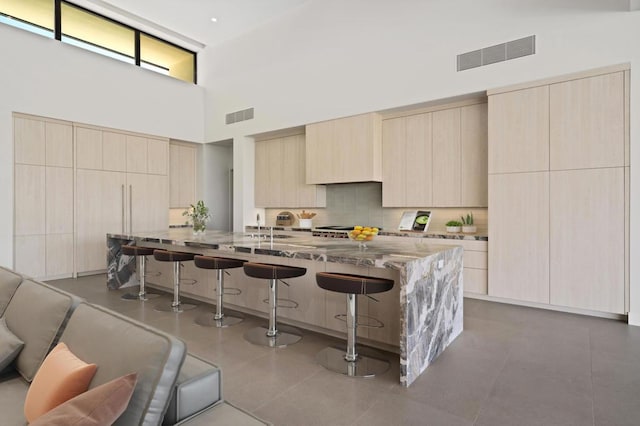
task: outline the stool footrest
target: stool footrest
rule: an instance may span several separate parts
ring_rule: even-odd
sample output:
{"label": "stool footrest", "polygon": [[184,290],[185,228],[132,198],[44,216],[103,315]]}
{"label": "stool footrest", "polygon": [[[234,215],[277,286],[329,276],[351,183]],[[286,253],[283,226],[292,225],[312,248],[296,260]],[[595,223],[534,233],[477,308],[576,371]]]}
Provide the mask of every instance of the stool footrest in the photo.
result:
{"label": "stool footrest", "polygon": [[[366,315],[358,315],[356,318],[356,324],[358,327],[373,328],[384,328],[384,323],[376,318]],[[347,319],[347,314],[338,314],[333,317],[336,319],[345,323]],[[366,321],[361,323],[360,319],[364,319]]]}
{"label": "stool footrest", "polygon": [[242,294],[242,290],[238,288],[229,287],[225,287],[222,293],[225,295],[231,295],[236,296]]}
{"label": "stool footrest", "polygon": [[[276,305],[278,308],[297,309],[299,305],[299,303],[291,299],[282,298],[278,298],[277,301]],[[263,303],[268,304],[269,304],[269,299],[263,299]]]}

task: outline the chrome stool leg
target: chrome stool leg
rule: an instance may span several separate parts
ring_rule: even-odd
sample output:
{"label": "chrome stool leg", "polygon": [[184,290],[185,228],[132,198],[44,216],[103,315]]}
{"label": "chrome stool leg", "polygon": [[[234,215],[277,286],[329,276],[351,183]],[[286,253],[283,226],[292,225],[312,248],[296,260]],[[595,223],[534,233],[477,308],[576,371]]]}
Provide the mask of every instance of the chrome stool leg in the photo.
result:
{"label": "chrome stool leg", "polygon": [[138,264],[139,288],[139,293],[127,293],[121,296],[122,299],[127,300],[133,300],[146,301],[152,298],[159,297],[159,294],[151,293],[147,293],[145,288],[146,268],[146,256],[142,255],[138,257]]}
{"label": "chrome stool leg", "polygon": [[180,288],[180,274],[181,262],[175,261],[173,267],[174,281],[174,285],[173,300],[171,304],[165,304],[154,307],[158,311],[180,313],[186,310],[194,309],[198,306],[192,304],[182,303],[179,298]]}
{"label": "chrome stool leg", "polygon": [[347,333],[347,343],[346,347],[328,347],[322,350],[317,354],[316,359],[318,363],[329,370],[349,376],[358,377],[371,377],[385,373],[389,368],[389,362],[385,359],[383,355],[373,350],[364,350],[359,354],[356,348],[357,332],[357,301],[356,294],[347,294],[346,299],[347,315],[346,313]]}
{"label": "chrome stool leg", "polygon": [[279,348],[288,346],[297,342],[303,337],[297,328],[282,325],[278,327],[277,322],[277,306],[278,302],[277,293],[278,286],[277,279],[269,279],[269,323],[268,328],[263,327],[257,327],[250,330],[245,333],[245,339],[252,343],[259,345]]}
{"label": "chrome stool leg", "polygon": [[217,269],[216,296],[216,311],[214,315],[208,314],[197,318],[195,322],[200,325],[205,326],[214,326],[220,328],[228,327],[243,321],[243,318],[233,315],[223,313],[223,304],[224,284],[223,280],[224,276],[224,269]]}

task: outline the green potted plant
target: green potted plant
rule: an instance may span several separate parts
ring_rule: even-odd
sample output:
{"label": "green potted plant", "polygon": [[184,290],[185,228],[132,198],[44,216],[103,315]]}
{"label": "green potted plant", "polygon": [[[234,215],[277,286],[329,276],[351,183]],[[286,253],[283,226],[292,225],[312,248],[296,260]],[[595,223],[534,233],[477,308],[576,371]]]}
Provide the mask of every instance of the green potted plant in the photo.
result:
{"label": "green potted plant", "polygon": [[475,233],[477,230],[477,228],[474,224],[474,220],[472,211],[465,216],[461,216],[462,222],[462,232],[465,233]]}
{"label": "green potted plant", "polygon": [[446,223],[446,231],[452,233],[456,233],[461,232],[462,222],[457,221],[455,220],[451,220]]}
{"label": "green potted plant", "polygon": [[206,227],[206,223],[211,217],[209,212],[209,208],[205,206],[203,200],[199,200],[195,205],[191,204],[189,208],[182,213],[183,216],[187,216],[191,222],[193,226],[193,231],[194,235],[201,234],[205,232]]}

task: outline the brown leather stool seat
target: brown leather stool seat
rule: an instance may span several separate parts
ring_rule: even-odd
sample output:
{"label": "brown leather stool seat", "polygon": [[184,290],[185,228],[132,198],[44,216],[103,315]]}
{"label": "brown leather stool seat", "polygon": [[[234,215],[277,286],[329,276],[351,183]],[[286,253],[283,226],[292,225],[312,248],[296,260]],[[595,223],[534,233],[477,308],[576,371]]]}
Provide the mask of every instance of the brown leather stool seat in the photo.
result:
{"label": "brown leather stool seat", "polygon": [[153,255],[155,249],[146,247],[134,246],[125,245],[121,247],[122,254],[130,256],[146,256]]}
{"label": "brown leather stool seat", "polygon": [[182,262],[194,260],[195,254],[191,253],[182,252],[159,249],[155,249],[153,253],[155,260],[162,262],[173,262],[174,287],[173,296],[173,300],[170,304],[166,303],[157,305],[154,309],[158,311],[180,313],[186,310],[195,309],[197,305],[182,303],[180,300],[180,269],[182,266]]}
{"label": "brown leather stool seat", "polygon": [[182,252],[170,251],[159,249],[155,249],[153,252],[154,257],[157,261],[172,262],[181,262],[193,260],[196,254]]}
{"label": "brown leather stool seat", "polygon": [[251,277],[265,279],[282,279],[298,277],[306,274],[306,268],[295,267],[284,265],[248,262],[244,264],[244,270],[245,274]]}
{"label": "brown leather stool seat", "polygon": [[316,280],[319,287],[329,291],[352,294],[359,294],[363,295],[379,293],[388,291],[392,289],[394,285],[394,281],[388,279],[350,274],[320,272],[316,274]]}
{"label": "brown leather stool seat", "polygon": [[247,262],[244,260],[227,258],[207,256],[199,255],[194,256],[194,262],[197,267],[205,269],[213,269],[215,270],[222,269],[222,270],[242,267]]}
{"label": "brown leather stool seat", "polygon": [[[316,281],[319,287],[329,291],[346,294],[347,304],[346,322],[347,326],[347,343],[346,348],[327,347],[317,354],[316,359],[324,367],[332,371],[351,376],[370,377],[383,373],[389,369],[389,363],[381,354],[368,350],[359,354],[356,349],[358,319],[356,295],[368,295],[390,291],[394,285],[394,281],[389,279],[351,274],[324,272],[318,272],[316,276]],[[378,321],[378,327],[384,325]]]}
{"label": "brown leather stool seat", "polygon": [[138,257],[138,266],[137,268],[139,284],[139,293],[127,293],[122,295],[121,298],[125,300],[133,300],[146,301],[151,298],[160,296],[158,294],[148,293],[147,294],[145,286],[147,273],[146,268],[146,256],[153,255],[154,249],[146,247],[123,245],[121,249],[122,254],[128,256]]}
{"label": "brown leather stool seat", "polygon": [[[224,271],[227,269],[241,268],[246,262],[245,260],[219,257],[210,256],[196,255],[194,261],[196,267],[204,269],[217,270],[216,291],[216,311],[213,315],[207,313],[196,318],[195,322],[200,325],[206,326],[225,327],[241,322],[243,318],[236,315],[223,314],[223,295],[225,294],[224,279]],[[227,292],[226,294],[238,295],[242,293],[238,288],[235,293],[231,293]]]}
{"label": "brown leather stool seat", "polygon": [[[284,347],[297,342],[302,338],[301,332],[297,329],[293,327],[281,326],[277,326],[277,310],[279,302],[277,294],[277,281],[285,279],[299,277],[306,274],[306,268],[296,267],[285,265],[246,262],[243,267],[245,274],[250,277],[261,279],[267,279],[269,283],[269,323],[268,328],[264,327],[258,327],[251,329],[244,334],[245,339],[252,343],[265,346],[274,347]],[[291,307],[297,307],[297,303],[290,300],[293,304]],[[284,280],[284,284],[288,285]]]}

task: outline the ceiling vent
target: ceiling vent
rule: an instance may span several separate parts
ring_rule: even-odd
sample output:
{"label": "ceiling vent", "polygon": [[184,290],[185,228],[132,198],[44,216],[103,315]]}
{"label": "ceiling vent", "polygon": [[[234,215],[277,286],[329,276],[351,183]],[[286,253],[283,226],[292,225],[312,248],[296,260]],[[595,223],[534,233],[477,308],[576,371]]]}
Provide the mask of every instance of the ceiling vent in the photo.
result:
{"label": "ceiling vent", "polygon": [[226,124],[232,124],[238,122],[249,120],[254,118],[254,108],[249,108],[244,110],[234,112],[226,114]]}
{"label": "ceiling vent", "polygon": [[461,71],[525,56],[535,54],[535,35],[488,47],[481,49],[464,53],[457,56],[457,71]]}

